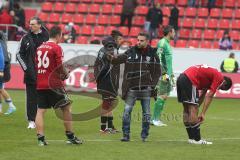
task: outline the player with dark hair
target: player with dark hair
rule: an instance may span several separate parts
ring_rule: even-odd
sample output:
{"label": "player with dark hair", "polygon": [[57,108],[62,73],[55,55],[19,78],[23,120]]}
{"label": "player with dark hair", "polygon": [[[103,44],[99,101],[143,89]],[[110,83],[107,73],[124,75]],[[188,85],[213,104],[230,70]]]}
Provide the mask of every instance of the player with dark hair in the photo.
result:
{"label": "player with dark hair", "polygon": [[97,84],[97,87],[98,93],[102,95],[102,104],[101,123],[101,127],[100,132],[103,133],[114,133],[118,132],[116,128],[114,127],[113,122],[113,116],[112,109],[114,101],[115,101],[118,94],[119,82],[120,69],[120,65],[114,65],[110,64],[110,62],[107,58],[107,54],[117,55],[118,54],[118,50],[123,40],[122,33],[116,30],[111,31],[111,36],[109,36],[103,39],[102,43],[103,47],[99,50],[97,58],[95,62],[94,73]]}
{"label": "player with dark hair", "polygon": [[[177,80],[177,89],[178,101],[182,103],[184,108],[183,113],[183,121],[187,131],[189,137],[188,142],[192,144],[213,144],[205,140],[201,139],[200,130],[200,125],[205,119],[205,114],[211,103],[214,95],[217,89],[223,90],[227,90],[231,88],[232,84],[232,80],[228,77],[223,76],[217,69],[210,67],[206,65],[198,65],[190,67],[181,74],[180,75]],[[203,102],[203,105],[201,113],[198,116],[199,108]],[[202,93],[199,95],[199,91]]]}
{"label": "player with dark hair", "polygon": [[37,50],[36,62],[37,72],[37,80],[38,106],[36,118],[36,127],[38,140],[38,144],[41,146],[47,145],[44,134],[44,116],[46,112],[49,108],[53,107],[61,112],[62,112],[64,123],[65,131],[67,138],[67,143],[74,144],[80,144],[83,142],[77,138],[74,134],[72,130],[71,113],[70,109],[71,105],[71,102],[68,97],[65,91],[63,82],[69,75],[62,63],[63,63],[63,55],[62,48],[58,44],[61,40],[62,34],[61,29],[57,26],[53,26],[50,31],[50,37],[49,41],[43,43]]}
{"label": "player with dark hair", "polygon": [[165,103],[172,89],[174,83],[174,77],[172,65],[172,49],[170,45],[170,40],[172,40],[173,39],[175,35],[175,31],[173,27],[171,26],[166,26],[163,31],[164,35],[164,37],[158,42],[157,49],[157,53],[159,57],[162,71],[162,74],[159,81],[157,87],[156,85],[157,93],[157,98],[154,105],[154,109],[152,118],[151,123],[155,126],[167,126],[167,125],[163,123],[160,119]]}

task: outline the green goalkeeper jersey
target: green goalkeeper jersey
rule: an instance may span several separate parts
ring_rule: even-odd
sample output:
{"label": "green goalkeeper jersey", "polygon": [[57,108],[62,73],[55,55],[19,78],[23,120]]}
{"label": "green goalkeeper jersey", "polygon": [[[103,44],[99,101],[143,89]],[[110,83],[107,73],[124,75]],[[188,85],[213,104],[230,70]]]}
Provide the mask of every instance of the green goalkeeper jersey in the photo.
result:
{"label": "green goalkeeper jersey", "polygon": [[172,63],[172,47],[170,45],[170,41],[166,38],[165,37],[163,38],[158,42],[157,47],[157,53],[159,57],[162,68],[162,74],[166,74],[166,73],[170,76],[174,75],[173,74]]}

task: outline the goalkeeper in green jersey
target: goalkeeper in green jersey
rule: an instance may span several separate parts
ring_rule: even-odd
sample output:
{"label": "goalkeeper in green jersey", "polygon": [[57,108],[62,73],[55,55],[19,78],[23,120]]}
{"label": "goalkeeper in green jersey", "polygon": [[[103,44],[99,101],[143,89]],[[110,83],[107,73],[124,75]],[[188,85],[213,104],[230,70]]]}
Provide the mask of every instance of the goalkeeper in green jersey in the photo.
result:
{"label": "goalkeeper in green jersey", "polygon": [[174,78],[172,66],[172,49],[170,45],[170,40],[174,38],[175,34],[174,28],[171,26],[166,26],[164,29],[164,37],[158,42],[157,49],[157,53],[160,59],[161,68],[162,70],[162,74],[159,81],[157,87],[156,85],[157,93],[157,98],[154,105],[154,109],[152,117],[151,123],[156,126],[167,126],[167,125],[163,123],[160,119],[165,103],[166,99],[167,99],[174,83]]}

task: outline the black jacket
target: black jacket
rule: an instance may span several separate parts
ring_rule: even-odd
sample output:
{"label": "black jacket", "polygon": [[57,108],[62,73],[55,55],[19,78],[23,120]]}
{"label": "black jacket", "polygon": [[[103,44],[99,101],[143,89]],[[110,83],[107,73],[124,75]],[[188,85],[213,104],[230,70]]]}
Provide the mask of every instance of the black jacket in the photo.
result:
{"label": "black jacket", "polygon": [[[94,65],[94,74],[97,84],[97,89],[98,93],[103,95],[116,97],[118,95],[119,81],[120,69],[120,65],[112,65],[108,59],[107,58],[107,52],[105,48],[104,47],[99,50],[97,58]],[[118,54],[117,52],[119,51],[115,50],[115,53]]]}
{"label": "black jacket", "polygon": [[160,24],[161,25],[163,21],[163,14],[162,10],[155,7],[151,8],[150,8],[146,17],[147,21],[151,22],[150,23],[150,27],[154,29],[158,28]]}
{"label": "black jacket", "polygon": [[[144,50],[142,49],[139,49],[136,45],[128,50],[123,54],[122,54],[115,58],[113,58],[112,63],[114,64],[125,63],[124,74],[122,88],[122,99],[126,100],[126,97],[127,93],[131,90],[135,90],[139,91],[144,90],[148,90],[148,88],[154,89],[158,81],[161,74],[160,63],[159,57],[158,57],[156,53],[156,49],[149,46]],[[150,96],[154,96],[153,94]]]}
{"label": "black jacket", "polygon": [[174,26],[172,27],[176,30],[178,30],[178,22],[179,14],[179,10],[176,6],[171,10],[171,14],[169,20],[169,25]]}
{"label": "black jacket", "polygon": [[23,36],[23,37],[20,42],[19,50],[17,53],[17,59],[22,68],[24,72],[24,83],[29,84],[36,84],[36,77],[35,58],[37,48],[41,45],[41,44],[49,39],[49,36],[47,30],[44,28],[43,27],[41,33],[35,34],[31,32],[30,32]]}

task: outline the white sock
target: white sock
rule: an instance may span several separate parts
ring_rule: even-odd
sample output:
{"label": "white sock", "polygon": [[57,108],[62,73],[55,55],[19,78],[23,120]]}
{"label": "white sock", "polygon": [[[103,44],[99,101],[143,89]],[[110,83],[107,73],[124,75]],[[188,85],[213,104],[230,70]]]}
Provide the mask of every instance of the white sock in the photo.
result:
{"label": "white sock", "polygon": [[6,99],[5,102],[8,103],[10,109],[11,108],[15,108],[14,104],[13,104],[11,99]]}

